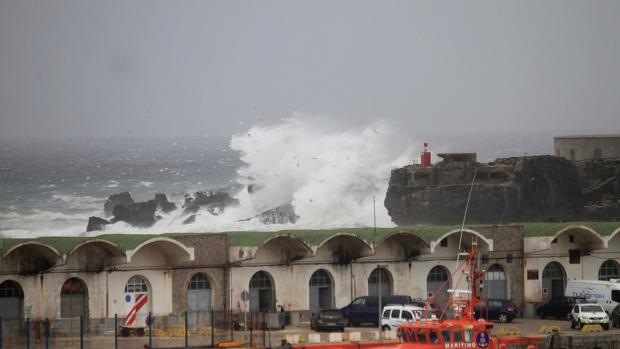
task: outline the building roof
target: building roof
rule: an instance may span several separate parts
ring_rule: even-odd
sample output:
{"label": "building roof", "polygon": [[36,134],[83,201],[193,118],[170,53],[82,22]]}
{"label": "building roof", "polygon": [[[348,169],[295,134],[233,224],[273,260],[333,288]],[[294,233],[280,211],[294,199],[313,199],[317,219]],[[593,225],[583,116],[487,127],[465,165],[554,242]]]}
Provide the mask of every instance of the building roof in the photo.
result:
{"label": "building roof", "polygon": [[[310,245],[318,245],[331,236],[341,233],[352,234],[364,240],[370,244],[374,241],[378,242],[390,235],[398,232],[413,233],[429,241],[434,241],[450,231],[458,231],[461,226],[453,225],[417,225],[386,228],[377,228],[375,236],[373,228],[355,228],[307,230],[255,231],[236,231],[222,233],[228,235],[231,246],[259,246],[272,237],[286,235],[297,237]],[[88,240],[103,240],[113,243],[124,252],[132,250],[149,239],[160,237],[189,236],[212,234],[205,231],[205,233],[174,233],[159,235],[135,234],[105,234],[93,237],[52,237],[26,238],[22,239],[12,238],[0,239],[0,256],[4,256],[5,253],[18,244],[29,242],[35,242],[49,246],[62,254],[66,254],[76,246]],[[592,230],[603,236],[609,236],[620,229],[620,222],[569,222],[565,223],[514,223],[513,226],[519,225],[524,227],[524,237],[544,237],[553,236],[557,233],[568,228],[583,226]],[[468,230],[476,230],[480,228],[487,228],[492,226],[465,226]]]}
{"label": "building roof", "polygon": [[581,134],[583,135],[569,135],[557,136],[553,138],[556,139],[569,139],[600,138],[620,138],[620,134],[589,134],[591,135],[585,134]]}

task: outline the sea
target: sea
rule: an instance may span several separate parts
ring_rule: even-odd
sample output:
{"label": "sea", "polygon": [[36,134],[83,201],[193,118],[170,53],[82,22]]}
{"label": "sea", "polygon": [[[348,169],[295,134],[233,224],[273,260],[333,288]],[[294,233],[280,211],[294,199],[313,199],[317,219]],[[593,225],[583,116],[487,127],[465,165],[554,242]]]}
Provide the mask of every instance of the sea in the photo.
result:
{"label": "sea", "polygon": [[[429,142],[430,152],[478,152],[478,161],[489,161],[499,157],[545,154],[552,153],[553,139],[550,134],[502,134],[486,133],[413,135],[388,122],[377,121],[362,125],[334,128],[316,120],[292,117],[269,125],[258,124],[230,136],[149,138],[127,136],[122,138],[0,139],[0,237],[89,236],[105,233],[121,233],[214,232],[242,230],[310,229],[373,226],[394,226],[383,204],[391,170],[418,161],[425,142]],[[163,217],[151,228],[137,228],[121,222],[106,226],[105,231],[86,233],[89,216],[104,217],[103,205],[107,197],[127,190],[137,202],[152,199],[156,193],[163,193],[180,208],[186,195],[199,191],[231,188],[240,205],[215,213],[199,211],[193,224],[182,224],[187,217],[181,210],[158,214]],[[291,203],[300,219],[294,224],[265,225],[256,218],[257,214],[286,203]]]}

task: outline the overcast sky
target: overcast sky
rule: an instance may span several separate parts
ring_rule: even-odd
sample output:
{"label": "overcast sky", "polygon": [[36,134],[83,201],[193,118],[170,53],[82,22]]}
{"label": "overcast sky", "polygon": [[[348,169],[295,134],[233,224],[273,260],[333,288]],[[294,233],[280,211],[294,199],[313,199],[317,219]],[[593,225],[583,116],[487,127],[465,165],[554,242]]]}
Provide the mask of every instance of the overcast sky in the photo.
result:
{"label": "overcast sky", "polygon": [[441,131],[528,132],[533,129],[557,133],[586,132],[620,132],[620,1],[364,1],[120,1],[0,0],[0,136],[92,137],[133,135],[148,137],[226,134],[243,130],[263,117],[268,123],[290,115],[295,111],[323,115],[360,124],[377,119],[387,119],[412,130]]}

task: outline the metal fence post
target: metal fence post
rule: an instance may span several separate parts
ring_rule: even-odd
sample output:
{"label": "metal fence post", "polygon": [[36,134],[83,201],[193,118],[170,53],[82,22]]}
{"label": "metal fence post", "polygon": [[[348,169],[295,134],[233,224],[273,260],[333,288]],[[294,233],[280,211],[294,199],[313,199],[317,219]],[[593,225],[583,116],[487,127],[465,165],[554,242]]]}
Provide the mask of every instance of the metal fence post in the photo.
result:
{"label": "metal fence post", "polygon": [[149,349],[152,348],[152,315],[150,311],[148,314],[148,321],[149,339]]}
{"label": "metal fence post", "polygon": [[84,347],[84,317],[82,316],[80,316],[80,349],[83,349]]}
{"label": "metal fence post", "polygon": [[229,320],[230,328],[230,340],[232,343],[233,339],[233,333],[234,329],[233,322],[233,311],[231,308],[230,313],[230,322]]}
{"label": "metal fence post", "polygon": [[0,349],[4,348],[3,347],[3,340],[2,323],[2,319],[0,316]]}
{"label": "metal fence post", "polygon": [[266,313],[262,312],[262,322],[263,340],[263,348],[266,348],[266,327],[265,318],[265,314]]}
{"label": "metal fence post", "polygon": [[215,324],[214,311],[215,310],[211,309],[211,347],[213,347],[215,346],[214,342],[215,330]]}
{"label": "metal fence post", "polygon": [[49,349],[49,337],[50,327],[49,320],[47,317],[45,320],[45,348],[48,349]]}
{"label": "metal fence post", "polygon": [[250,348],[254,347],[253,346],[253,314],[254,313],[250,312],[250,344]]}
{"label": "metal fence post", "polygon": [[30,318],[26,318],[25,339],[26,349],[30,349]]}
{"label": "metal fence post", "polygon": [[189,347],[188,342],[188,333],[189,329],[188,324],[188,313],[186,309],[185,314],[185,319],[184,317],[185,325],[185,334],[184,332],[185,338],[185,347],[186,349]]}
{"label": "metal fence post", "polygon": [[114,348],[117,349],[118,349],[118,317],[116,313],[115,312],[114,319]]}

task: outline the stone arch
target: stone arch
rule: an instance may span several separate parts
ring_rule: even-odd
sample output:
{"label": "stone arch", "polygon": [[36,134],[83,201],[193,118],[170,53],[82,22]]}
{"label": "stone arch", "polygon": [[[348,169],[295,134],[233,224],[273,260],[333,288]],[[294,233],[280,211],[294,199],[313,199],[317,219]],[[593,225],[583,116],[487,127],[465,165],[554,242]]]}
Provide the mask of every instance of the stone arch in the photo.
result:
{"label": "stone arch", "polygon": [[7,319],[19,319],[23,317],[24,311],[24,294],[21,285],[16,281],[8,279],[0,283],[0,318]]}
{"label": "stone arch", "polygon": [[450,271],[444,265],[435,265],[429,272],[427,276],[427,296],[430,302],[440,305],[443,310],[448,303],[449,295],[448,291],[451,286],[452,277]]}
{"label": "stone arch", "polygon": [[141,275],[132,275],[127,281],[124,286],[124,298],[126,312],[127,310],[124,326],[129,327],[146,327],[148,314],[152,309],[152,305],[153,301],[151,284],[147,278]]}
{"label": "stone arch", "polygon": [[89,301],[89,295],[87,285],[82,279],[75,277],[71,277],[63,283],[60,294],[60,318],[67,318],[82,317],[87,319],[89,315],[88,305]]}
{"label": "stone arch", "polygon": [[62,261],[62,256],[60,252],[52,246],[36,241],[28,241],[14,245],[8,249],[2,256],[3,263],[9,272],[20,274],[35,274],[49,269],[61,263]]}
{"label": "stone arch", "polygon": [[137,256],[139,256],[142,252],[148,248],[153,248],[166,259],[163,261],[154,261],[148,260],[149,258],[145,256],[139,262],[151,265],[155,264],[172,265],[179,264],[195,260],[194,259],[194,249],[187,247],[178,241],[167,237],[154,237],[142,242],[133,249],[126,252],[127,258],[127,263],[135,262]]}
{"label": "stone arch", "polygon": [[[610,244],[620,233],[620,228],[619,228],[614,231],[607,237],[606,246],[608,248],[612,247],[610,245]],[[620,241],[616,245],[620,246]],[[619,240],[620,238],[618,238]]]}
{"label": "stone arch", "polygon": [[[479,232],[467,228],[461,229],[455,229],[448,232],[444,234],[434,241],[431,242],[431,253],[434,253],[437,245],[440,245],[441,241],[452,236],[452,235],[459,234],[462,232],[466,234],[474,236],[485,244],[486,248],[490,251],[493,251],[493,240],[486,237]],[[464,238],[462,242],[465,246],[471,245],[470,239],[466,239]]]}
{"label": "stone arch", "polygon": [[599,268],[598,273],[598,280],[607,281],[611,279],[620,279],[620,264],[615,260],[609,259],[604,261]]}
{"label": "stone arch", "polygon": [[[543,299],[548,299],[562,297],[565,290],[567,277],[566,276],[566,272],[562,264],[556,261],[552,261],[547,264],[543,270],[542,277]],[[545,290],[547,291],[545,296]]]}
{"label": "stone arch", "polygon": [[509,299],[509,286],[508,275],[500,264],[493,264],[486,270],[483,281],[484,283],[484,293],[487,299]]}
{"label": "stone arch", "polygon": [[249,283],[250,303],[250,310],[253,311],[268,312],[276,310],[276,303],[275,284],[271,275],[271,274],[262,270],[255,273],[251,278]]}
{"label": "stone arch", "polygon": [[317,269],[311,276],[309,280],[309,308],[311,312],[316,312],[322,309],[329,309],[334,308],[334,294],[335,294],[333,277],[326,269]]}
{"label": "stone arch", "polygon": [[74,264],[82,271],[101,271],[106,267],[127,263],[127,257],[124,251],[116,244],[110,241],[98,238],[94,238],[82,242],[71,249],[66,255],[66,264]]}
{"label": "stone arch", "polygon": [[187,311],[193,313],[210,311],[212,307],[212,290],[208,275],[205,273],[199,272],[194,274],[193,274],[187,285],[188,300]]}
{"label": "stone arch", "polygon": [[573,240],[585,249],[590,251],[593,250],[602,249],[606,248],[606,241],[594,230],[584,225],[568,225],[554,234],[554,236],[549,240],[548,244],[548,248],[551,249],[551,244],[555,241],[562,235],[566,234],[570,234],[575,239]]}
{"label": "stone arch", "polygon": [[[387,235],[381,240],[377,244],[375,248],[375,255],[384,254],[393,255],[393,251],[388,245],[392,243],[399,247],[400,258],[407,259],[412,259],[427,251],[430,247],[430,242],[425,238],[411,231],[397,231]],[[388,251],[381,251],[385,248]]]}
{"label": "stone arch", "polygon": [[387,295],[393,294],[393,280],[392,276],[390,272],[387,268],[383,267],[378,267],[373,270],[369,276],[368,281],[368,295],[374,296],[378,296],[380,290],[382,296]]}
{"label": "stone arch", "polygon": [[356,259],[371,255],[373,251],[372,248],[368,242],[356,235],[351,233],[337,233],[326,238],[318,245],[316,255],[324,259],[332,260],[339,264],[347,264]]}
{"label": "stone arch", "polygon": [[266,240],[258,247],[254,258],[255,262],[266,262],[287,263],[307,257],[312,256],[313,251],[306,241],[296,236],[288,234],[278,234],[278,235],[271,237]]}

